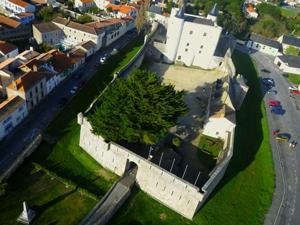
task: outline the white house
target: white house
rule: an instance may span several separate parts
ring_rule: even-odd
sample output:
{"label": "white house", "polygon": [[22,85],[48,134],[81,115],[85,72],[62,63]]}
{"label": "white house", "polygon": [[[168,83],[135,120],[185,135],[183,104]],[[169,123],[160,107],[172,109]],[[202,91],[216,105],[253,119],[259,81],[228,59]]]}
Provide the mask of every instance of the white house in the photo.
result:
{"label": "white house", "polygon": [[274,62],[279,68],[280,69],[285,73],[299,74],[300,76],[300,56],[286,55],[280,55],[275,58]]}
{"label": "white house", "polygon": [[283,52],[286,53],[286,50],[291,47],[294,48],[298,49],[300,53],[300,38],[294,37],[296,36],[286,35],[282,35],[278,40],[282,45]]}
{"label": "white house", "polygon": [[222,28],[216,24],[216,22],[218,11],[215,5],[207,17],[202,17],[193,15],[185,14],[183,8],[179,9],[172,8],[171,15],[168,21],[166,45],[164,54],[165,56],[165,62],[170,63],[182,63],[188,66],[197,66],[206,69],[212,69],[218,67],[220,63],[216,58],[215,53],[221,36]]}
{"label": "white house", "polygon": [[252,33],[249,40],[248,39],[247,46],[248,48],[257,51],[267,54],[275,56],[277,55],[279,50],[281,46],[279,42],[265,37],[257,34]]}
{"label": "white house", "polygon": [[74,7],[79,9],[81,11],[85,11],[89,9],[90,8],[95,6],[95,4],[93,0],[75,0],[74,3]]}
{"label": "white house", "polygon": [[95,5],[100,9],[103,10],[105,10],[107,5],[110,4],[116,4],[116,1],[114,0],[94,0]]}
{"label": "white house", "polygon": [[5,41],[1,41],[0,39],[0,62],[2,62],[6,60],[8,58],[12,58],[16,57],[19,53],[18,52],[18,48],[16,46]]}
{"label": "white house", "polygon": [[210,104],[210,108],[209,117],[204,126],[203,134],[216,138],[227,139],[228,133],[228,131],[233,131],[236,125],[235,114],[235,110],[232,104],[229,94],[229,87],[227,82],[226,81],[223,85],[224,90],[221,95],[220,99],[217,99],[211,100]]}
{"label": "white house", "polygon": [[25,13],[21,13],[13,14],[14,15],[10,16],[16,19],[21,23],[25,25],[31,23],[35,18],[34,13],[30,13],[26,12]]}
{"label": "white house", "polygon": [[0,103],[0,141],[12,131],[14,127],[16,127],[28,114],[28,113],[25,100],[18,96],[13,96],[4,101],[4,102]]}
{"label": "white house", "polygon": [[109,4],[107,5],[106,6],[106,11],[111,11],[111,15],[118,18],[129,17],[133,17],[134,19],[137,15],[137,9],[135,7],[128,5],[120,4],[122,5]]}
{"label": "white house", "polygon": [[22,0],[2,0],[3,2],[2,4],[4,5],[5,9],[14,13],[23,13],[28,12],[30,13],[35,12],[35,6],[26,2]]}

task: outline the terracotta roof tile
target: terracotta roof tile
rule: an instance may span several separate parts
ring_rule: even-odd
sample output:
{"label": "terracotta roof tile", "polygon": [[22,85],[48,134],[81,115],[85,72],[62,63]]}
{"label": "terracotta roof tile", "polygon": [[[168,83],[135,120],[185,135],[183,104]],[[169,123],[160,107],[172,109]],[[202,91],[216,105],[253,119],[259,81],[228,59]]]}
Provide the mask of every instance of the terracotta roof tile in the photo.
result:
{"label": "terracotta roof tile", "polygon": [[0,15],[0,25],[1,25],[12,28],[16,28],[21,25],[21,23],[13,19],[3,16]]}
{"label": "terracotta roof tile", "polygon": [[[14,81],[16,82],[17,90],[22,92],[26,92],[31,89],[34,85],[40,81],[45,78],[45,74],[41,72],[29,71],[16,80]],[[15,90],[14,89],[13,82],[11,82],[8,86],[7,88]]]}
{"label": "terracotta roof tile", "polygon": [[43,23],[33,24],[33,25],[36,29],[42,33],[52,32],[53,31],[60,30],[60,28],[58,26],[51,22],[45,22],[47,23]]}
{"label": "terracotta roof tile", "polygon": [[8,117],[8,116],[22,105],[25,103],[25,100],[18,96],[14,96],[14,97],[9,98],[6,100],[0,103],[0,121],[1,121]]}
{"label": "terracotta roof tile", "polygon": [[29,6],[29,3],[26,2],[21,0],[10,0],[8,1],[14,4],[25,8],[25,7]]}
{"label": "terracotta roof tile", "polygon": [[80,0],[81,2],[85,4],[90,3],[94,2],[92,1],[94,0]]}

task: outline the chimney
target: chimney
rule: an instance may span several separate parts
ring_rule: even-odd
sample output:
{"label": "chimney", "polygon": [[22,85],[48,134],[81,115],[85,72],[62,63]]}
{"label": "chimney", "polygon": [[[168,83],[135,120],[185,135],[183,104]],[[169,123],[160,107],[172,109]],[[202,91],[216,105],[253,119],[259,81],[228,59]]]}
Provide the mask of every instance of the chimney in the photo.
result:
{"label": "chimney", "polygon": [[13,88],[15,90],[17,90],[17,83],[14,79],[12,82]]}
{"label": "chimney", "polygon": [[69,21],[70,21],[70,16],[66,19]]}
{"label": "chimney", "polygon": [[30,46],[29,50],[32,51],[34,50],[32,46]]}
{"label": "chimney", "polygon": [[36,72],[37,72],[37,66],[35,65],[33,65],[33,71]]}

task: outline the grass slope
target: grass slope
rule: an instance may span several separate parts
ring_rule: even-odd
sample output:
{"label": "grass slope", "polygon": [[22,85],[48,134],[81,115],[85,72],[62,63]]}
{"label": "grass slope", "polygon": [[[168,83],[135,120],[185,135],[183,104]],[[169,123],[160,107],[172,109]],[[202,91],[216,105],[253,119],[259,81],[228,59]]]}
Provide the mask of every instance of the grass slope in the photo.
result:
{"label": "grass slope", "polygon": [[265,110],[255,67],[251,60],[247,55],[235,51],[233,58],[235,64],[238,72],[244,75],[250,88],[243,105],[237,113],[237,122],[234,151],[233,157],[224,178],[203,208],[198,212],[192,221],[187,220],[169,209],[161,205],[141,191],[136,191],[125,204],[110,223],[112,225],[148,225],[152,224],[171,225],[177,224],[226,225],[258,225],[263,223],[264,216],[271,203],[274,186],[274,174],[272,157],[269,142],[269,134]]}
{"label": "grass slope", "polygon": [[288,79],[291,83],[299,85],[297,84],[300,84],[300,75],[294,74],[288,74]]}

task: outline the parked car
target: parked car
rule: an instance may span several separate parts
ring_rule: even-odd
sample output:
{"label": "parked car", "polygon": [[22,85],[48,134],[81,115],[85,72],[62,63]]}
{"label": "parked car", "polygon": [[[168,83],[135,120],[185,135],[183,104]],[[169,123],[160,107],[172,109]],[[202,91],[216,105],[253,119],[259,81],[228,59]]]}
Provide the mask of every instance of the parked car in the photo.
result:
{"label": "parked car", "polygon": [[290,90],[291,95],[292,94],[296,94],[299,95],[300,94],[300,90]]}
{"label": "parked car", "polygon": [[280,101],[270,99],[268,102],[268,105],[271,106],[280,106],[281,105]]}
{"label": "parked car", "polygon": [[270,73],[270,71],[266,69],[261,69],[262,72],[266,73]]}
{"label": "parked car", "polygon": [[118,53],[118,51],[115,47],[111,52],[111,53],[109,54],[114,55]]}
{"label": "parked car", "polygon": [[298,87],[294,86],[289,86],[289,88],[287,89],[292,90],[298,90]]}
{"label": "parked car", "polygon": [[271,78],[262,78],[262,82],[264,85],[274,87],[275,85],[275,81]]}
{"label": "parked car", "polygon": [[277,90],[276,90],[271,89],[266,92],[269,94],[275,94],[276,95],[277,94]]}
{"label": "parked car", "polygon": [[78,89],[78,87],[77,86],[73,86],[73,87],[70,91],[71,94],[75,94]]}
{"label": "parked car", "polygon": [[272,106],[271,109],[271,113],[273,113],[273,114],[282,116],[285,112],[285,110],[280,106]]}
{"label": "parked car", "polygon": [[280,133],[274,138],[278,141],[282,141],[287,142],[290,140],[290,135],[285,133]]}

